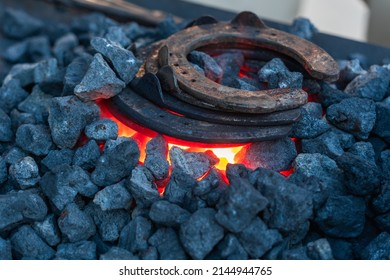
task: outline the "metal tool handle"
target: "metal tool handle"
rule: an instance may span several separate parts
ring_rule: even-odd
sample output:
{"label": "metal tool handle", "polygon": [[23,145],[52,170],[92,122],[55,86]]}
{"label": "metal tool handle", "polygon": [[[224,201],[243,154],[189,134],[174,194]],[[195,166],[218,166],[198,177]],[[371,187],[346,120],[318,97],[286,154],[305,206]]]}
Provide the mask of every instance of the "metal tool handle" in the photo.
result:
{"label": "metal tool handle", "polygon": [[[147,9],[123,0],[54,0],[51,2],[59,2],[68,6],[76,6],[106,13],[126,18],[137,22],[144,25],[151,26],[156,26],[167,17],[168,13],[158,10],[153,10]],[[179,23],[183,19],[173,16],[174,20]]]}

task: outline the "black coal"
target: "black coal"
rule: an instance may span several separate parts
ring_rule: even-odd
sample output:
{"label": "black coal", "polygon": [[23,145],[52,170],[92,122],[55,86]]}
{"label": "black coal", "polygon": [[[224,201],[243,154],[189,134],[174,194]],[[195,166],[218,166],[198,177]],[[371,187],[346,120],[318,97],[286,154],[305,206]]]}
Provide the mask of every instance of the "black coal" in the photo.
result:
{"label": "black coal", "polygon": [[[0,105],[0,259],[331,259],[390,259],[390,65],[366,67],[360,60],[340,61],[341,77],[335,84],[319,83],[287,68],[280,58],[264,62],[245,60],[242,54],[229,53],[214,57],[200,51],[193,51],[189,57],[194,66],[208,77],[229,86],[249,90],[280,87],[304,87],[315,101],[303,106],[300,121],[295,124],[288,138],[251,144],[239,154],[244,164],[228,164],[226,172],[230,184],[224,181],[221,172],[214,167],[218,160],[212,154],[191,152],[174,147],[169,150],[166,140],[158,135],[147,144],[145,164],[139,164],[140,146],[132,138],[118,137],[118,124],[108,119],[99,120],[100,110],[94,100],[114,96],[133,80],[141,63],[129,49],[148,45],[181,29],[169,18],[155,29],[140,26],[135,23],[121,24],[99,14],[91,14],[75,18],[69,26],[60,23],[48,24],[21,11],[6,8],[1,15],[2,37],[0,43],[3,59],[12,68],[6,73],[1,72]],[[291,32],[309,39],[315,28],[307,21],[300,19],[294,23]],[[256,73],[238,77],[242,66]],[[277,172],[290,168],[293,172],[287,178]],[[159,187],[163,181],[167,182],[163,195],[159,194]],[[297,138],[297,145],[289,138]],[[169,152],[171,166],[166,159]]]}

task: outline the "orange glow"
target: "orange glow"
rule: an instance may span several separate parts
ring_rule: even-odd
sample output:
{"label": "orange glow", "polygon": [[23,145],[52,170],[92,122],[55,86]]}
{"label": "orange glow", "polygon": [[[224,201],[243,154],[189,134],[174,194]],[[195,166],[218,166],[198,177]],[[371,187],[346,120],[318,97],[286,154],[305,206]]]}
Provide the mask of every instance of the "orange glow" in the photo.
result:
{"label": "orange glow", "polygon": [[[249,144],[210,144],[186,141],[163,135],[167,141],[169,150],[172,146],[176,146],[184,150],[191,152],[203,152],[210,151],[218,157],[219,162],[215,164],[216,168],[221,171],[223,179],[228,184],[228,180],[226,176],[226,167],[229,163],[233,164],[242,163],[242,160],[236,156],[239,152]],[[131,127],[125,124],[113,115],[108,109],[104,102],[98,101],[97,103],[101,110],[101,118],[109,118],[118,124],[118,135],[121,137],[130,137],[136,141],[140,148],[140,163],[144,162],[146,154],[146,145],[151,139],[157,135],[157,133],[134,123],[134,127]],[[165,180],[160,182],[156,182],[160,193],[163,194],[164,189],[169,180]],[[282,171],[279,173],[287,177],[292,174],[294,170],[291,169]],[[198,180],[200,180],[207,176],[208,172],[199,177]],[[300,143],[299,139],[292,138],[292,140],[298,144]],[[169,154],[167,159],[171,165]]]}
{"label": "orange glow", "polygon": [[[211,151],[221,160],[214,166],[218,169],[224,172],[228,163],[237,163],[234,159],[235,156],[246,144],[236,145],[232,144],[228,145],[224,144],[209,144],[186,141],[165,136],[164,137],[168,142],[169,150],[172,146],[176,146],[184,150],[194,152],[202,152]],[[151,140],[157,133],[151,131],[145,128],[137,129],[139,128],[133,128],[128,126],[122,122],[111,113],[102,100],[101,102],[97,102],[101,110],[101,118],[109,118],[118,124],[118,135],[121,137],[131,137],[137,142],[140,148],[140,162],[143,163],[146,155],[145,150],[147,142]],[[168,156],[168,160],[170,163],[169,154]]]}

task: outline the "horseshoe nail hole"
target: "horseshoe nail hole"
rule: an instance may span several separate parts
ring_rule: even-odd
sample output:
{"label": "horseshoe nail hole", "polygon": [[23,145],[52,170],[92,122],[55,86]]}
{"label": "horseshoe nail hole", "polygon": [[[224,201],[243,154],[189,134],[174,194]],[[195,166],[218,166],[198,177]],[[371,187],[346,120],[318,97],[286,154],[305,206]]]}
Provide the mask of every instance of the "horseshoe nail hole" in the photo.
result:
{"label": "horseshoe nail hole", "polygon": [[172,56],[174,54],[170,53],[169,52],[169,56]]}
{"label": "horseshoe nail hole", "polygon": [[160,118],[164,118],[166,116],[162,115],[159,115]]}
{"label": "horseshoe nail hole", "polygon": [[185,75],[189,73],[187,71],[183,71],[182,70],[181,74]]}
{"label": "horseshoe nail hole", "polygon": [[178,63],[174,63],[174,66],[178,67],[180,65]]}
{"label": "horseshoe nail hole", "polygon": [[276,36],[278,34],[274,33],[270,33],[271,36]]}
{"label": "horseshoe nail hole", "polygon": [[187,122],[182,123],[186,126],[191,125]]}
{"label": "horseshoe nail hole", "polygon": [[196,79],[191,79],[191,83],[192,81],[193,83],[196,82]]}

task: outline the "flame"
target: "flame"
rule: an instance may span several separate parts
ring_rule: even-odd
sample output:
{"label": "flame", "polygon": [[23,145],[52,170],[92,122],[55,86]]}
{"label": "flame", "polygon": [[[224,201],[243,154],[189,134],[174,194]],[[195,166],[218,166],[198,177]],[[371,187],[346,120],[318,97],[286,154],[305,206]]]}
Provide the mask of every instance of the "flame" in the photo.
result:
{"label": "flame", "polygon": [[[228,163],[232,164],[237,163],[234,157],[246,145],[232,145],[208,144],[185,141],[164,136],[167,140],[169,149],[175,146],[187,151],[194,152],[203,152],[210,151],[216,155],[219,159],[219,162],[214,166],[221,171],[224,172]],[[146,155],[145,151],[147,142],[151,140],[157,133],[151,131],[145,128],[140,128],[138,127],[134,128],[130,127],[122,122],[111,113],[102,100],[97,102],[101,110],[101,118],[109,118],[118,124],[118,135],[121,137],[131,137],[137,142],[140,148],[140,162],[143,163]],[[168,160],[170,163],[169,154],[168,156]]]}
{"label": "flame", "polygon": [[[242,163],[241,159],[236,156],[242,149],[247,147],[250,144],[241,144],[237,145],[231,144],[209,144],[186,141],[170,137],[164,135],[164,137],[168,143],[168,148],[171,149],[174,145],[184,150],[191,152],[204,152],[211,151],[220,161],[214,165],[219,170],[220,170],[226,183],[228,183],[228,180],[226,176],[226,168],[229,163],[232,164]],[[134,123],[134,126],[131,127],[125,124],[113,115],[102,100],[97,102],[101,110],[101,118],[109,118],[118,124],[118,135],[121,137],[130,137],[137,142],[140,148],[140,163],[144,162],[146,154],[146,145],[151,139],[157,135],[157,133]],[[292,169],[282,171],[279,173],[287,177],[293,173]],[[159,187],[160,192],[162,193],[167,182],[163,181]],[[291,138],[298,146],[300,142],[299,139]],[[207,172],[197,179],[200,180],[209,174]],[[171,163],[168,154],[168,160],[171,165]]]}

